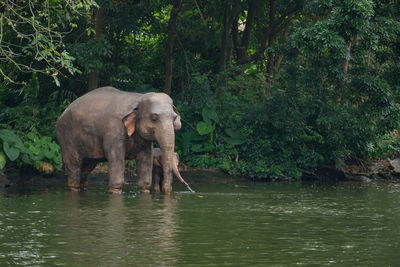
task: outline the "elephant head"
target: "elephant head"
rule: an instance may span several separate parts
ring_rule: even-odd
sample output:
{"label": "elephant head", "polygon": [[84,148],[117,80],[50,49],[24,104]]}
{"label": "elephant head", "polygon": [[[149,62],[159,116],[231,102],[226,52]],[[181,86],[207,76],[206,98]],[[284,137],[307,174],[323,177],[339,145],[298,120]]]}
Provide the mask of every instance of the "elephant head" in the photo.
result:
{"label": "elephant head", "polygon": [[167,95],[163,93],[147,93],[142,96],[134,110],[125,116],[123,120],[128,136],[132,136],[134,133],[147,141],[156,141],[160,147],[162,155],[162,161],[164,180],[163,179],[162,190],[166,193],[170,193],[172,189],[172,177],[175,137],[175,130],[179,130],[181,127],[180,115],[174,106],[171,98]]}

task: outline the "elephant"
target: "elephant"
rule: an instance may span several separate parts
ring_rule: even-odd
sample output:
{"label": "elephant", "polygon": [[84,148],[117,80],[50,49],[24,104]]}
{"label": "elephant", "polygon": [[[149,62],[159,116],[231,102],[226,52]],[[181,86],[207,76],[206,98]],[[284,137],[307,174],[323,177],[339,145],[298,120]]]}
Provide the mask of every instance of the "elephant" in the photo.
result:
{"label": "elephant", "polygon": [[63,162],[68,178],[68,188],[72,191],[78,191],[88,186],[88,175],[94,169],[98,162],[109,161],[109,193],[121,193],[124,181],[124,159],[137,159],[138,184],[140,192],[149,193],[151,188],[153,159],[153,142],[158,142],[162,156],[162,166],[163,178],[161,190],[168,195],[172,190],[172,176],[175,140],[175,130],[181,129],[181,122],[180,115],[169,96],[163,93],[147,93],[143,94],[121,91],[112,87],[102,87],[91,91],[78,98],[69,105],[56,122],[56,136],[60,145]]}
{"label": "elephant", "polygon": [[[160,148],[154,148],[153,151],[153,160],[152,181],[152,185],[153,191],[158,192],[160,192],[160,186],[162,185],[163,179],[163,167],[162,152]],[[194,192],[190,187],[188,183],[183,179],[180,173],[178,168],[179,162],[179,157],[178,153],[174,153],[172,168],[172,172],[180,181],[190,192]]]}

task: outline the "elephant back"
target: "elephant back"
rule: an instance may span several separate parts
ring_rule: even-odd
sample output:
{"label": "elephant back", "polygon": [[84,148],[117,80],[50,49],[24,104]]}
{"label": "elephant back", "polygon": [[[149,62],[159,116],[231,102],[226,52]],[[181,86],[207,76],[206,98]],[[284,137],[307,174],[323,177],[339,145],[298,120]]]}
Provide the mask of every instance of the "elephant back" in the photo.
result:
{"label": "elephant back", "polygon": [[112,117],[114,117],[122,120],[123,117],[137,107],[139,101],[143,94],[127,92],[122,91],[112,87],[103,87],[94,90],[78,98],[73,102],[69,106],[64,112],[62,116],[67,113],[71,113],[72,117],[85,121],[86,117],[89,121],[98,120],[104,121]]}

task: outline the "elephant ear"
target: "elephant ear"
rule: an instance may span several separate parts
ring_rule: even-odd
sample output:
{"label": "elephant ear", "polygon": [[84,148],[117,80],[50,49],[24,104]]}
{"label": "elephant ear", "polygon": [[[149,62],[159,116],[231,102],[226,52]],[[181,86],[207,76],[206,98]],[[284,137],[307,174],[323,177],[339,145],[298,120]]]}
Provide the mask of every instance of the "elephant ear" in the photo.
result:
{"label": "elephant ear", "polygon": [[128,136],[130,136],[134,133],[135,129],[135,125],[137,116],[137,110],[132,110],[134,111],[130,113],[123,118],[123,120],[122,120],[126,129]]}
{"label": "elephant ear", "polygon": [[181,118],[180,114],[177,110],[175,106],[173,106],[173,108],[174,112],[178,115],[177,116],[174,122],[173,121],[174,129],[174,130],[178,130],[181,129]]}

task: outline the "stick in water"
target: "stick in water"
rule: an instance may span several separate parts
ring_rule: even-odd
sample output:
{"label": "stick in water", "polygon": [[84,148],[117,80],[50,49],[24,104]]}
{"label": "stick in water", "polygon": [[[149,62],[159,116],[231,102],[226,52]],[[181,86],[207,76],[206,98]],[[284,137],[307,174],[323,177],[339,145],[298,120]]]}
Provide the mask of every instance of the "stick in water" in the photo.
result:
{"label": "stick in water", "polygon": [[186,187],[190,192],[195,193],[195,191],[191,189],[189,185],[186,186]]}

